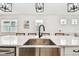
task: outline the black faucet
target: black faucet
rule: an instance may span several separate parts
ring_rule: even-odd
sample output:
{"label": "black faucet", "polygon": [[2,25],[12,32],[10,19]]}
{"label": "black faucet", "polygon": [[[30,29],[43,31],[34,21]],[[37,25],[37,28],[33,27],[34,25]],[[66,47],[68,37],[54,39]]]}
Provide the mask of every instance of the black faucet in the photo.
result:
{"label": "black faucet", "polygon": [[43,27],[43,31],[45,31],[45,26],[44,25],[40,25],[39,28],[39,38],[42,37],[41,28],[42,27]]}

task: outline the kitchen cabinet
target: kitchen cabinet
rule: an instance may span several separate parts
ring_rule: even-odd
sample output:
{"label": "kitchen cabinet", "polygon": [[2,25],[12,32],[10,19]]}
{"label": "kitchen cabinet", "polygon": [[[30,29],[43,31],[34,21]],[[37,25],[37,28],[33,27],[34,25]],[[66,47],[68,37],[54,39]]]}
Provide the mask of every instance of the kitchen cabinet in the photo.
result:
{"label": "kitchen cabinet", "polygon": [[59,56],[60,54],[60,49],[58,48],[47,48],[39,47],[41,48],[38,47],[36,48],[19,48],[19,56]]}
{"label": "kitchen cabinet", "polygon": [[67,56],[79,56],[79,47],[65,47],[64,51],[64,55]]}

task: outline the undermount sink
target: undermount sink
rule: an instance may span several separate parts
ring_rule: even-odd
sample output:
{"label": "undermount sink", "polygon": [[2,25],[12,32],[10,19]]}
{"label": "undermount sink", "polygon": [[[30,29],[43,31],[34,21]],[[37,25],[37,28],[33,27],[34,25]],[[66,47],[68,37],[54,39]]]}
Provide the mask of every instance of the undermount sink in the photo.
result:
{"label": "undermount sink", "polygon": [[38,38],[40,39],[29,39],[26,43],[25,41],[24,45],[56,45],[54,42],[49,39],[42,39]]}

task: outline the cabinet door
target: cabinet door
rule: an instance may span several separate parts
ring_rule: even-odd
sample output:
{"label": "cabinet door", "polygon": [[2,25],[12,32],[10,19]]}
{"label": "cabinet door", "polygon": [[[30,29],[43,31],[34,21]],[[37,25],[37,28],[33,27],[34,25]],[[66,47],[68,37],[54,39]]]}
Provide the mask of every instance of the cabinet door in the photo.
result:
{"label": "cabinet door", "polygon": [[45,56],[46,54],[46,48],[39,48],[39,56]]}
{"label": "cabinet door", "polygon": [[79,56],[79,47],[65,47],[65,56]]}
{"label": "cabinet door", "polygon": [[20,48],[19,51],[19,56],[35,56],[35,48]]}
{"label": "cabinet door", "polygon": [[58,48],[40,48],[40,56],[59,56],[60,54],[60,49]]}

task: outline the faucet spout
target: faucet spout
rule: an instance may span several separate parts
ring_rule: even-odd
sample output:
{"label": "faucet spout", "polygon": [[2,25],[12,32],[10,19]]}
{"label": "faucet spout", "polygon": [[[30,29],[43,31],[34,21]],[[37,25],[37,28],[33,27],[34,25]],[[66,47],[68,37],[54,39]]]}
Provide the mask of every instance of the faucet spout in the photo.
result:
{"label": "faucet spout", "polygon": [[42,37],[41,28],[42,26],[44,32],[45,30],[45,26],[44,25],[40,25],[39,28],[39,38]]}

